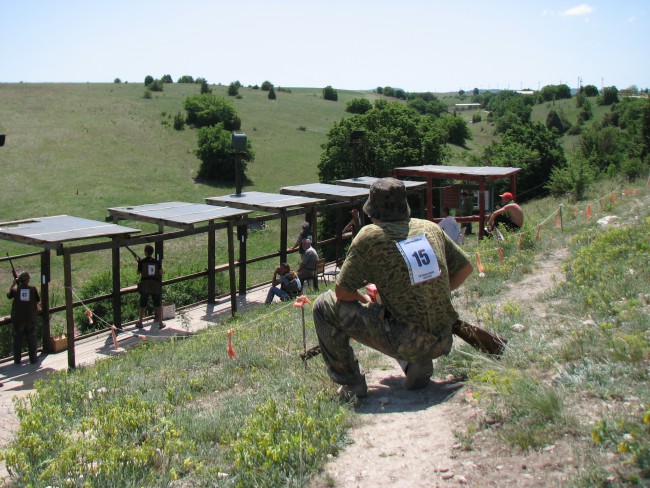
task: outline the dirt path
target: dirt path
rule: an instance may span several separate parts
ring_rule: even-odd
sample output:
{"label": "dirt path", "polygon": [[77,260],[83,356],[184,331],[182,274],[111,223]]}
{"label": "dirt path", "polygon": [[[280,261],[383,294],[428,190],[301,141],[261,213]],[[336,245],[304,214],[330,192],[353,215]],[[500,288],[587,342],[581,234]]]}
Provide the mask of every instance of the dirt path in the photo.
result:
{"label": "dirt path", "polygon": [[[352,443],[325,466],[324,471],[312,484],[313,488],[335,487],[342,488],[400,487],[409,488],[444,486],[450,484],[466,484],[470,486],[539,486],[560,484],[567,469],[559,469],[556,476],[547,476],[549,463],[558,463],[557,457],[572,460],[554,447],[545,451],[528,455],[526,459],[515,454],[495,452],[488,449],[468,453],[462,451],[453,431],[466,432],[466,421],[479,412],[475,407],[466,401],[462,383],[449,379],[435,377],[431,385],[421,391],[407,391],[402,388],[403,373],[395,361],[386,357],[385,368],[366,371],[370,394],[357,409],[360,425],[350,432]],[[531,307],[538,316],[543,317],[543,310],[536,308],[536,298],[562,279],[561,265],[567,255],[566,250],[559,250],[540,261],[537,271],[510,287],[499,302],[514,301],[524,307]]]}

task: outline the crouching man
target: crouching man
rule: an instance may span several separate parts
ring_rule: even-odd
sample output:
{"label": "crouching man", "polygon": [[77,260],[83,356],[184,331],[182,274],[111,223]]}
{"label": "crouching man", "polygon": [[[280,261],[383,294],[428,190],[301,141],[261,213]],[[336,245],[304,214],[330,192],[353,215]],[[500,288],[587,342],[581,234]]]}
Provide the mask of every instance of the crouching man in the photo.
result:
{"label": "crouching man", "polygon": [[[315,326],[321,350],[330,378],[341,386],[338,391],[340,398],[363,397],[367,395],[365,375],[356,358],[350,343],[351,338],[398,360],[406,376],[404,384],[406,389],[418,389],[427,386],[433,373],[432,359],[448,354],[452,346],[452,325],[459,319],[451,301],[451,291],[460,286],[473,270],[467,256],[445,233],[439,226],[425,220],[411,218],[404,183],[393,178],[381,178],[373,184],[363,209],[373,223],[362,228],[351,245],[333,291],[329,291],[316,298],[313,309]],[[360,293],[359,289],[370,283],[376,284],[382,303],[371,302],[368,295]]]}

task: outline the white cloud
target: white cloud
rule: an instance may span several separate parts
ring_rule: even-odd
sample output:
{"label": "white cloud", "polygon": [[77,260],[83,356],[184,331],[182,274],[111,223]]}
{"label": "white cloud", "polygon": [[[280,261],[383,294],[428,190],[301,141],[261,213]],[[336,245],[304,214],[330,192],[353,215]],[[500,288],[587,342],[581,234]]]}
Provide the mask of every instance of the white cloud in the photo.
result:
{"label": "white cloud", "polygon": [[582,4],[575,7],[573,7],[561,13],[562,16],[577,16],[590,14],[594,10],[591,6],[587,4]]}

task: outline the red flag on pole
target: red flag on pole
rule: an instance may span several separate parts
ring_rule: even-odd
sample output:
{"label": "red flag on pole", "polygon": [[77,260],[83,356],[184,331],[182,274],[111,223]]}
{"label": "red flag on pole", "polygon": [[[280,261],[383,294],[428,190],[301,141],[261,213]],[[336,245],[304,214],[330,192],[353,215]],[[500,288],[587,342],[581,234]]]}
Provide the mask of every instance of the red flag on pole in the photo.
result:
{"label": "red flag on pole", "polygon": [[234,359],[236,357],[236,353],[233,347],[232,342],[232,336],[234,332],[234,329],[229,329],[227,333],[228,335],[227,353],[230,359]]}

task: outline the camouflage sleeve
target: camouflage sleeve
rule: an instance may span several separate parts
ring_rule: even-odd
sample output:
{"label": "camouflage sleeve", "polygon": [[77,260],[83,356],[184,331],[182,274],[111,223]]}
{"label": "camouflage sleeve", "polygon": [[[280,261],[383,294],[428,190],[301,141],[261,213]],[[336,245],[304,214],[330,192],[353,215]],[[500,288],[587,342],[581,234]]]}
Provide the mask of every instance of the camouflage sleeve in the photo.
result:
{"label": "camouflage sleeve", "polygon": [[353,292],[366,285],[367,273],[369,269],[367,246],[368,239],[363,237],[368,233],[362,233],[364,229],[362,229],[350,246],[343,265],[340,272],[337,277],[336,284],[347,291]]}
{"label": "camouflage sleeve", "polygon": [[444,232],[445,244],[445,254],[448,268],[448,272],[450,276],[454,275],[470,263],[468,255]]}

